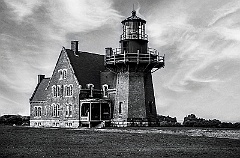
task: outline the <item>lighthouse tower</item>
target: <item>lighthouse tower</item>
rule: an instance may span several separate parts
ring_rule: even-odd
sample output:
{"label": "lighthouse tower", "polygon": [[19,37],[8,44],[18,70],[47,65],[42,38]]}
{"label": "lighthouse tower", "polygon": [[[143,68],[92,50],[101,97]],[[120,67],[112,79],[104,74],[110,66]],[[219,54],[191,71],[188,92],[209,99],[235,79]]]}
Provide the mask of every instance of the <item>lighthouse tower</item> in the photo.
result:
{"label": "lighthouse tower", "polygon": [[148,45],[148,37],[145,31],[146,31],[145,24],[146,26],[146,21],[136,16],[136,12],[134,9],[131,16],[121,22],[122,24],[122,34],[120,37],[120,48],[113,49],[111,48],[106,48],[105,65],[108,69],[116,74],[116,87],[114,103],[113,114],[113,118],[112,123],[116,126],[148,126],[152,125],[156,123],[156,116],[157,116],[152,78],[152,73],[161,68],[164,67],[164,56],[159,56],[157,50],[149,48]]}

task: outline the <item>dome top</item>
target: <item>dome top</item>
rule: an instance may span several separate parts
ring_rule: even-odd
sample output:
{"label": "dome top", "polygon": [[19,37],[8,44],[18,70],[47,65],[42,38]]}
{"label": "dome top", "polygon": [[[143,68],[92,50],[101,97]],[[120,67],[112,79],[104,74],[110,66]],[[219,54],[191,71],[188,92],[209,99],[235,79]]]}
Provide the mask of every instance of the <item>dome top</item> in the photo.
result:
{"label": "dome top", "polygon": [[146,23],[146,21],[145,20],[140,18],[141,17],[136,16],[136,12],[134,9],[132,12],[132,15],[121,22],[122,23],[124,24],[125,22],[134,21],[140,21],[144,23]]}

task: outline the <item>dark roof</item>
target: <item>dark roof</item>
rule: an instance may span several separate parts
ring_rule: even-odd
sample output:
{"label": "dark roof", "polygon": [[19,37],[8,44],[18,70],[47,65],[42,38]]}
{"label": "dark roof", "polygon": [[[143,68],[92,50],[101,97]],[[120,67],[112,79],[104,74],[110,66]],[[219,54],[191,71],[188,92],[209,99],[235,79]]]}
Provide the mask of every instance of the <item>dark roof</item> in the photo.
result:
{"label": "dark roof", "polygon": [[122,23],[124,24],[125,22],[132,21],[140,21],[146,23],[146,21],[145,20],[140,18],[141,17],[136,16],[136,12],[134,9],[132,12],[132,15],[121,22]]}
{"label": "dark roof", "polygon": [[100,88],[100,72],[105,70],[104,61],[104,55],[95,54],[93,53],[83,52],[79,52],[75,53],[74,51],[69,49],[65,49],[67,53],[69,59],[74,71],[76,77],[80,85],[84,86],[89,83],[90,83],[94,84],[95,88]]}
{"label": "dark roof", "polygon": [[38,83],[33,93],[31,99],[30,97],[30,101],[46,101],[47,98],[45,97],[47,96],[46,89],[50,80],[50,78],[45,78],[39,83]]}

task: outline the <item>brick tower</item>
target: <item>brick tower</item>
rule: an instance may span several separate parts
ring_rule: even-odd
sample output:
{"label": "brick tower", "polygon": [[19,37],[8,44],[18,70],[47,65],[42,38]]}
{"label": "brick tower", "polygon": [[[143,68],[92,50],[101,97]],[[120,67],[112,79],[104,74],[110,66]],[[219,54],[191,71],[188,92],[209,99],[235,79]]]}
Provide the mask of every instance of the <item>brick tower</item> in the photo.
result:
{"label": "brick tower", "polygon": [[152,79],[152,73],[161,68],[164,67],[164,56],[159,56],[159,53],[154,49],[148,48],[148,37],[145,30],[146,21],[136,16],[136,12],[134,9],[131,16],[121,22],[123,31],[120,40],[120,48],[113,49],[111,48],[106,48],[105,64],[108,69],[116,74],[116,92],[114,102],[113,119],[112,121],[114,126],[149,126],[155,124],[157,115],[155,101]]}

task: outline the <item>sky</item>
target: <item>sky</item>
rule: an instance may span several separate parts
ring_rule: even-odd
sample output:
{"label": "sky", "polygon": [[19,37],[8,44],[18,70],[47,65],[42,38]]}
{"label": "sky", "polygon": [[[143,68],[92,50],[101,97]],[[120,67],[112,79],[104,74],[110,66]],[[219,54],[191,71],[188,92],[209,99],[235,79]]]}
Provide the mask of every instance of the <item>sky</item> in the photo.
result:
{"label": "sky", "polygon": [[121,21],[132,14],[133,4],[138,16],[147,21],[146,30],[149,37],[149,47],[157,49],[161,55],[165,54],[165,67],[153,73],[153,78],[157,109],[158,114],[176,117],[181,122],[185,116],[192,113],[199,117],[207,119],[218,119],[222,121],[240,122],[240,16],[240,0],[153,0],[149,1],[143,0],[60,0],[55,1],[49,0],[0,0],[0,115],[13,114],[29,115],[29,99],[37,84],[37,74],[44,74],[50,78],[62,47],[70,48],[70,41],[79,40],[79,50],[103,54],[106,47],[118,48],[121,31]]}

